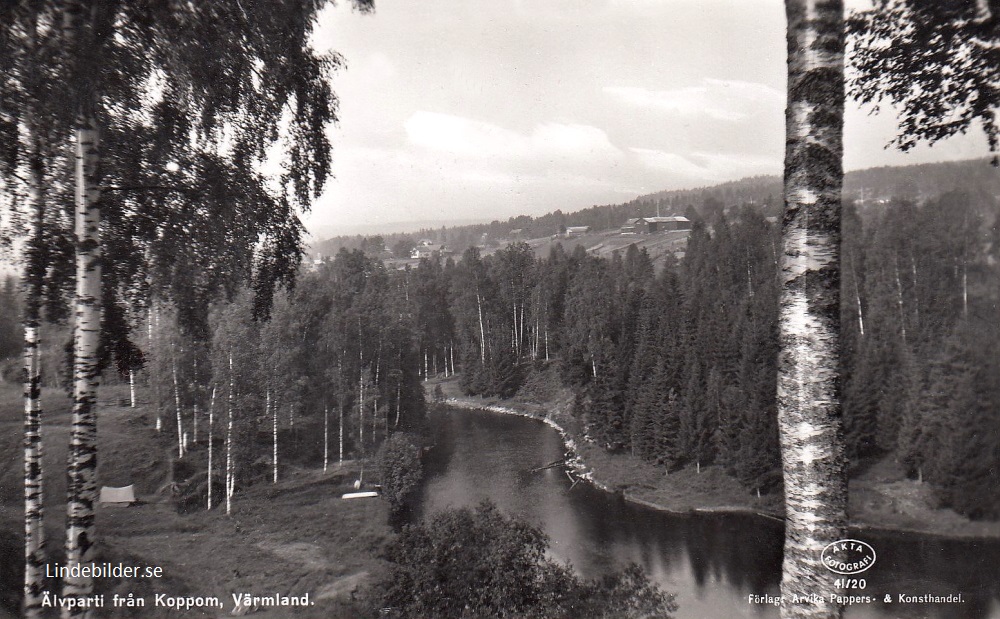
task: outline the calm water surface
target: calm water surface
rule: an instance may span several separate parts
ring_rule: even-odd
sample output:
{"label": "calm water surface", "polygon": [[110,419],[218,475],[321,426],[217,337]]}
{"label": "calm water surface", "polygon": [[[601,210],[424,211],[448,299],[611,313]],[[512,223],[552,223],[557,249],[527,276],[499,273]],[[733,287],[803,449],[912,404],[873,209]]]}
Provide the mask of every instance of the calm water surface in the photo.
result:
{"label": "calm water surface", "polygon": [[[749,595],[778,595],[783,525],[763,517],[734,514],[674,515],[627,504],[620,498],[581,483],[573,487],[561,467],[530,474],[532,469],[563,458],[563,447],[558,433],[538,421],[488,412],[451,410],[432,414],[437,441],[426,462],[427,480],[417,518],[449,507],[472,506],[488,498],[505,511],[541,526],[551,539],[551,554],[558,560],[571,563],[583,576],[594,577],[636,561],[665,589],[678,595],[678,619],[729,619],[741,617],[777,619],[779,610],[774,605],[749,603]],[[879,556],[875,567],[863,574],[867,587],[858,593],[872,596],[877,602],[848,607],[848,619],[1000,619],[1000,542],[946,540],[919,535],[858,532],[851,535],[872,545]],[[963,604],[899,604],[897,594],[963,594]],[[883,602],[888,593],[894,602]]]}

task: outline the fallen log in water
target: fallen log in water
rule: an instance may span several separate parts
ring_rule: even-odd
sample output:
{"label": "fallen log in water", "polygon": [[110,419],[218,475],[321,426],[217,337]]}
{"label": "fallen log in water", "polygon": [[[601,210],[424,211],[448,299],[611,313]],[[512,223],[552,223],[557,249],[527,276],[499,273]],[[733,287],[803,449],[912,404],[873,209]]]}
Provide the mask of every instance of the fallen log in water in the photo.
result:
{"label": "fallen log in water", "polygon": [[566,463],[566,459],[559,459],[561,460],[554,461],[544,466],[535,468],[527,472],[533,473],[542,471],[560,466],[564,466]]}

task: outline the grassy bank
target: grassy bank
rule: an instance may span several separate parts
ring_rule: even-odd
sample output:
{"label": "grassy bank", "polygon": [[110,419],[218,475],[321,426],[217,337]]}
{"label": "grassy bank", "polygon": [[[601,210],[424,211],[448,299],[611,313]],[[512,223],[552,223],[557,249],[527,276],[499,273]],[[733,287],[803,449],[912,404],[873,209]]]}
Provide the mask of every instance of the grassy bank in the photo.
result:
{"label": "grassy bank", "polygon": [[[432,393],[438,383],[445,397],[469,405],[509,409],[528,416],[547,419],[560,426],[573,441],[578,455],[589,471],[594,483],[610,491],[622,493],[626,499],[656,509],[675,512],[706,511],[747,511],[778,518],[783,516],[783,499],[779,492],[758,496],[742,486],[718,466],[702,467],[700,472],[690,467],[666,475],[663,468],[626,453],[612,454],[583,438],[583,429],[579,420],[572,415],[573,393],[560,385],[552,370],[533,374],[519,392],[509,400],[468,396],[462,393],[457,378],[432,382],[427,391]],[[930,485],[906,478],[898,465],[890,458],[873,464],[850,482],[849,510],[852,526],[857,528],[916,532],[950,537],[989,538],[1000,537],[1000,522],[971,521],[952,510],[937,508]]]}
{"label": "grassy bank", "polygon": [[[98,591],[147,597],[147,606],[132,616],[227,616],[233,608],[232,594],[273,595],[308,595],[315,604],[310,610],[295,608],[259,610],[252,616],[266,618],[315,616],[352,618],[360,615],[360,607],[353,597],[379,563],[375,554],[390,533],[385,503],[377,499],[341,500],[358,473],[355,463],[332,467],[326,475],[316,466],[299,465],[282,468],[280,483],[260,482],[236,493],[231,517],[218,507],[207,513],[203,506],[181,514],[169,498],[170,462],[176,455],[176,436],[155,432],[155,416],[142,405],[134,409],[118,405],[128,390],[115,386],[102,388],[99,409],[99,485],[135,485],[140,504],[129,507],[98,507],[99,560],[162,567],[162,580],[97,580]],[[0,614],[16,612],[20,591],[23,539],[20,387],[0,383],[0,562],[18,567],[0,581]],[[65,462],[69,432],[69,400],[63,394],[50,392],[45,395],[46,530],[52,562],[61,559],[65,515]],[[226,606],[222,611],[189,610],[183,613],[151,607],[154,593],[219,597]],[[194,444],[184,459],[201,466],[205,459],[206,444]],[[105,610],[97,616],[129,617],[129,612]],[[216,468],[223,463],[223,450],[216,449]],[[50,591],[59,592],[58,583],[51,583]]]}

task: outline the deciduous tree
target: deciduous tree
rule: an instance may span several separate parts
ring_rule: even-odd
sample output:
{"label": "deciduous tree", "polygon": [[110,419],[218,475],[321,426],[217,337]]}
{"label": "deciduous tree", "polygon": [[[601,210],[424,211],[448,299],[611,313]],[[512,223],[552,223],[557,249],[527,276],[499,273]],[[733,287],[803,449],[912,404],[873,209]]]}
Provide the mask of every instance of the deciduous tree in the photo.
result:
{"label": "deciduous tree", "polygon": [[890,144],[904,151],[909,150],[921,141],[934,142],[966,131],[977,125],[984,131],[990,152],[995,153],[1000,149],[1000,131],[997,118],[1000,94],[1000,3],[995,0],[876,0],[872,8],[852,14],[847,24],[852,38],[851,62],[856,72],[849,84],[851,95],[878,111],[880,102],[887,101],[900,109],[898,134]]}
{"label": "deciduous tree", "polygon": [[827,544],[842,538],[846,527],[847,482],[841,423],[840,380],[840,247],[844,88],[844,41],[843,6],[839,0],[786,0],[788,65],[785,172],[785,210],[783,218],[779,318],[778,413],[786,507],[786,525],[782,583],[782,617],[821,618],[840,617],[840,605],[828,595],[813,604],[811,593],[834,590],[834,574],[822,565],[820,553]]}

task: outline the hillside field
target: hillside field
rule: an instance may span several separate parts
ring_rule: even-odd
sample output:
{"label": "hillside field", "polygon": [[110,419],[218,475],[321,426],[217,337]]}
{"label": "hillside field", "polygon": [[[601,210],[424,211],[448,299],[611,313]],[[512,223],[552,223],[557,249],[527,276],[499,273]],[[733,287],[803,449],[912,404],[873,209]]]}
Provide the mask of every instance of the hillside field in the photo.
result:
{"label": "hillside field", "polygon": [[[386,504],[379,500],[341,500],[358,473],[355,463],[334,464],[326,475],[321,468],[285,467],[278,485],[261,481],[234,496],[233,516],[226,517],[223,506],[207,513],[202,505],[187,515],[179,512],[165,489],[176,439],[154,431],[153,415],[142,406],[134,409],[119,405],[128,390],[123,387],[103,387],[99,407],[99,485],[135,484],[138,506],[98,508],[99,561],[162,567],[162,580],[96,579],[96,591],[146,597],[147,607],[130,612],[103,610],[98,616],[126,617],[189,616],[229,617],[233,609],[232,594],[272,595],[276,593],[300,596],[309,592],[317,616],[349,619],[360,615],[355,598],[369,573],[378,567],[377,552],[389,532]],[[17,617],[23,566],[22,432],[20,386],[0,382],[0,617]],[[65,514],[65,465],[69,431],[70,400],[50,389],[44,396],[45,414],[43,428],[46,482],[46,532],[51,563],[61,560]],[[225,607],[220,610],[193,609],[183,612],[152,608],[155,592],[175,596],[219,596]],[[258,610],[252,615],[260,618],[302,617],[301,607],[284,610]],[[184,458],[202,465],[207,449],[199,443]],[[216,454],[221,465],[224,452],[219,441]],[[59,583],[51,583],[50,592],[59,592]]]}

